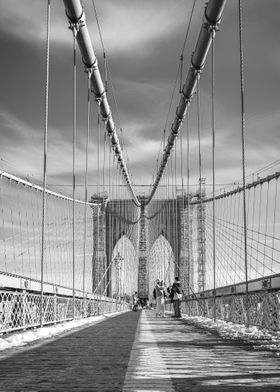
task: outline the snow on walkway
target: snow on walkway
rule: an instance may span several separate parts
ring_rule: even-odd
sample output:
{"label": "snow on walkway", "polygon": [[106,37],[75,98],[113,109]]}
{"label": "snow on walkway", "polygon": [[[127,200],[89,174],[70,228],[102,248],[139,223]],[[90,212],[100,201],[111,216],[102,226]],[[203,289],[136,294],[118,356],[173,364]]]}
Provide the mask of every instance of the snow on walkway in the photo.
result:
{"label": "snow on walkway", "polygon": [[195,317],[184,315],[183,318],[188,322],[202,328],[218,333],[221,337],[230,339],[235,340],[241,340],[247,343],[253,344],[259,349],[263,349],[272,351],[276,352],[276,356],[280,356],[280,331],[271,331],[266,329],[262,329],[255,326],[246,327],[244,324],[236,324],[219,320],[215,321],[209,318],[195,316]]}
{"label": "snow on walkway", "polygon": [[[192,317],[185,315],[182,317],[189,323],[194,324],[201,328],[216,332],[222,337],[235,340],[241,340],[254,345],[259,349],[263,349],[276,352],[276,355],[280,356],[280,331],[275,332],[253,326],[247,328],[245,325],[236,324],[219,320],[214,321],[214,320],[204,317]],[[28,330],[0,336],[0,351],[6,350],[18,346],[23,346],[36,341],[46,339],[52,338],[61,334],[77,328],[81,328],[101,322],[107,318],[116,316],[121,313],[120,312],[80,319],[34,329]]]}
{"label": "snow on walkway", "polygon": [[36,341],[52,338],[64,333],[73,331],[72,330],[89,326],[99,323],[108,318],[116,316],[122,313],[127,312],[127,310],[123,310],[125,311],[119,312],[109,313],[104,315],[94,316],[86,318],[69,321],[43,327],[43,328],[30,329],[26,331],[16,332],[9,334],[0,336],[0,351],[7,350],[14,347],[20,346],[20,347]]}

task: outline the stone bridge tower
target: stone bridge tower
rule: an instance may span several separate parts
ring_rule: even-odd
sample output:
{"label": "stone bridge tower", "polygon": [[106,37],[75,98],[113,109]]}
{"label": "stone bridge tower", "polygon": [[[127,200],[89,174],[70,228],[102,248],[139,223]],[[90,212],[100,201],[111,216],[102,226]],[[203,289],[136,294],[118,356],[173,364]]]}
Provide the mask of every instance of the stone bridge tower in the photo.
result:
{"label": "stone bridge tower", "polygon": [[[107,295],[111,296],[111,270],[113,251],[116,244],[123,235],[127,236],[133,245],[137,256],[135,266],[138,270],[138,294],[140,298],[148,298],[151,294],[149,290],[149,275],[148,254],[153,245],[160,235],[164,236],[172,248],[175,261],[172,268],[175,276],[179,276],[186,294],[191,294],[194,289],[194,278],[195,274],[194,267],[193,245],[194,229],[199,233],[196,239],[198,246],[198,265],[197,269],[198,285],[202,287],[205,277],[205,238],[204,221],[205,211],[201,200],[204,196],[194,195],[183,193],[174,199],[166,200],[156,200],[146,207],[144,197],[140,198],[141,208],[137,207],[131,200],[108,200],[103,197],[92,197],[91,201],[99,206],[93,208],[94,232],[93,261],[93,293],[102,294],[107,286]],[[193,214],[196,209],[197,214]],[[197,223],[194,222],[197,217]]]}
{"label": "stone bridge tower", "polygon": [[147,254],[147,219],[145,215],[145,206],[142,202],[141,208],[140,225],[139,249],[139,257],[138,280],[138,293],[139,297],[145,299],[149,297],[148,288],[148,277]]}

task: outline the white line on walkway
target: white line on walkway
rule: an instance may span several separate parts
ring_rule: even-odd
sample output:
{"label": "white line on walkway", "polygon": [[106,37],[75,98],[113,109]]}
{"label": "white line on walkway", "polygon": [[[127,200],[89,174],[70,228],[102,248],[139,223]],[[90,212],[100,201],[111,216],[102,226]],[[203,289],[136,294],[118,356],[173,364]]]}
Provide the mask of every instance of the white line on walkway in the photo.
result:
{"label": "white line on walkway", "polygon": [[123,388],[123,392],[145,392],[149,391],[154,392],[175,392],[169,372],[161,355],[155,338],[148,320],[144,311],[142,311],[139,320],[135,338],[131,352]]}

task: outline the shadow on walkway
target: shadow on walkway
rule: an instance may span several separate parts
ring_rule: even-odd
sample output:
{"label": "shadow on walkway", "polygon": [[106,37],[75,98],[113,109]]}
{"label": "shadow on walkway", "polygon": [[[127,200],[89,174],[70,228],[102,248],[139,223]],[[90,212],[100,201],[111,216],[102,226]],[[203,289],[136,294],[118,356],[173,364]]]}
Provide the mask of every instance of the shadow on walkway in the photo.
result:
{"label": "shadow on walkway", "polygon": [[36,391],[54,392],[59,391],[121,391],[134,339],[140,312],[128,312],[115,317],[111,317],[102,322],[56,339],[39,347],[27,350],[7,358],[1,359],[0,364],[0,392],[12,391],[14,392],[25,391],[31,392]]}
{"label": "shadow on walkway", "polygon": [[85,392],[92,391],[101,392],[105,391],[142,392],[185,392],[246,392],[267,392],[280,390],[280,360],[270,353],[257,351],[247,344],[222,339],[218,336],[189,324],[180,319],[156,318],[153,311],[126,312],[125,313],[60,337],[40,346],[20,349],[16,354],[0,359],[0,392],[29,392],[72,391]]}
{"label": "shadow on walkway", "polygon": [[[130,380],[131,384],[139,384],[138,374],[141,378],[142,387],[134,390],[170,392],[170,388],[167,384],[167,374],[172,383],[172,391],[211,392],[229,392],[262,391],[266,392],[275,391],[280,391],[280,360],[273,353],[255,350],[252,346],[241,342],[222,339],[216,334],[197,328],[181,319],[156,319],[152,313],[146,312],[145,318],[141,317],[138,330],[139,336],[139,347],[134,347],[139,358],[134,358],[135,364],[140,363],[156,342],[158,351],[162,359],[161,370],[156,367],[156,363],[140,367],[136,365],[134,373],[134,382],[132,373]],[[151,380],[153,385],[151,388]]]}

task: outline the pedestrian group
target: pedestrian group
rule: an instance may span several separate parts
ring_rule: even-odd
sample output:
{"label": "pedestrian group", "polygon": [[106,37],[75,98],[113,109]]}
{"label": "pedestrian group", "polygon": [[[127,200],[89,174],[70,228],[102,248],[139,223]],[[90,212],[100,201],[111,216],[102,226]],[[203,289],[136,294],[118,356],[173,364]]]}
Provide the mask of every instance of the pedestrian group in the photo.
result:
{"label": "pedestrian group", "polygon": [[171,304],[173,302],[174,314],[172,317],[181,318],[181,311],[182,291],[180,281],[178,277],[175,277],[174,282],[171,286],[166,289],[163,281],[156,279],[155,283],[155,287],[153,293],[153,295],[156,301],[156,317],[165,317],[165,299],[168,295],[171,300]]}
{"label": "pedestrian group", "polygon": [[[153,292],[153,296],[156,302],[156,317],[165,317],[165,301],[168,296],[173,304],[174,311],[174,315],[171,317],[180,318],[181,316],[181,309],[182,293],[181,284],[179,278],[175,276],[174,282],[172,285],[166,288],[164,283],[162,280],[158,279],[155,280],[155,286]],[[139,299],[137,291],[132,295],[132,310],[137,311],[139,305],[142,308],[151,309],[153,304],[148,304],[146,301],[142,303],[143,302]]]}

